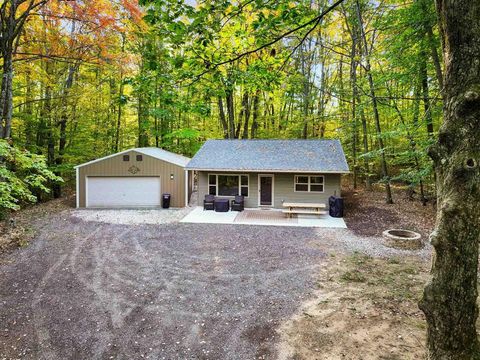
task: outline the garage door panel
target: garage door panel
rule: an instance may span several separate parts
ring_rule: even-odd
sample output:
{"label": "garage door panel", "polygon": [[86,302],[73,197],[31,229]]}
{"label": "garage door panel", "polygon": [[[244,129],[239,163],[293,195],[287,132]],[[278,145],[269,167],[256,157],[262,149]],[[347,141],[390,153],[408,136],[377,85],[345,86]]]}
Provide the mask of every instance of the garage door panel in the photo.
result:
{"label": "garage door panel", "polygon": [[140,206],[159,206],[161,200],[160,177],[88,177],[86,186],[87,188],[87,207],[117,207]]}

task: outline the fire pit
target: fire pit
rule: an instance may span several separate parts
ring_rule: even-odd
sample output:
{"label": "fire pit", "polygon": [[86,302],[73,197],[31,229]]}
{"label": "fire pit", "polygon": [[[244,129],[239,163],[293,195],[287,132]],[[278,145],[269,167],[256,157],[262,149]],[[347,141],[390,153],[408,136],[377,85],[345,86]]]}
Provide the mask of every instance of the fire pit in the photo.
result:
{"label": "fire pit", "polygon": [[386,245],[391,247],[400,249],[413,250],[422,248],[423,244],[421,240],[421,235],[415,232],[409,230],[399,229],[391,229],[383,232],[383,236],[385,239]]}

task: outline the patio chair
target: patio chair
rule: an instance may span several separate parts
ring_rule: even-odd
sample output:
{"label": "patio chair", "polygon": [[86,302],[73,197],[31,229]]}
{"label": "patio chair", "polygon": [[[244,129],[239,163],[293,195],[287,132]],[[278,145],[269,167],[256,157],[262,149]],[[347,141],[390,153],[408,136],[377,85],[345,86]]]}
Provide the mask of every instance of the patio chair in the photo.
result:
{"label": "patio chair", "polygon": [[235,196],[235,199],[232,200],[231,205],[231,210],[234,211],[243,211],[244,209],[244,196]]}
{"label": "patio chair", "polygon": [[203,207],[204,210],[214,210],[214,203],[215,197],[216,196],[207,194],[208,195],[205,195]]}

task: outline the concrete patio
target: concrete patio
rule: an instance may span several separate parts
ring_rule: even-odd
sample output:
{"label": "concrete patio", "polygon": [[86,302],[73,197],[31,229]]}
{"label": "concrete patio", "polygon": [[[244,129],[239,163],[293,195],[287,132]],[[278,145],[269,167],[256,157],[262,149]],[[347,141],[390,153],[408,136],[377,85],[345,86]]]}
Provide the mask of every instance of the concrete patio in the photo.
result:
{"label": "concrete patio", "polygon": [[309,215],[298,215],[298,217],[288,218],[279,210],[269,209],[246,209],[242,212],[231,211],[227,212],[217,212],[210,210],[203,211],[203,207],[198,206],[185,216],[180,222],[187,223],[231,224],[257,225],[278,226],[314,227],[329,228],[347,228],[343,218],[334,218],[328,215],[315,216]]}

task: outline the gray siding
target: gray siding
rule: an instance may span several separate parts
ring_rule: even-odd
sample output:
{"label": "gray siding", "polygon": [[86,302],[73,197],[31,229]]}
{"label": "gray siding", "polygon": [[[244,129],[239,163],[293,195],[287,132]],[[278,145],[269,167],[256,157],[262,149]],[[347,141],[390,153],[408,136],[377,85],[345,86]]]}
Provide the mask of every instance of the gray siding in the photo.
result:
{"label": "gray siding", "polygon": [[[300,202],[313,203],[317,202],[326,203],[328,208],[328,197],[335,194],[341,196],[341,187],[340,183],[341,179],[341,174],[305,174],[283,173],[274,173],[274,184],[273,188],[274,196],[273,208],[282,208],[282,202]],[[324,182],[324,193],[294,192],[294,175],[323,175],[325,179]],[[252,208],[258,207],[258,197],[259,193],[258,182],[258,177],[259,173],[247,173],[233,172],[229,174],[236,174],[249,175],[249,197],[245,199],[245,207]],[[204,197],[208,192],[208,174],[228,174],[225,172],[214,172],[198,171],[198,193],[199,205],[202,206]],[[266,175],[269,173],[260,173]]]}

